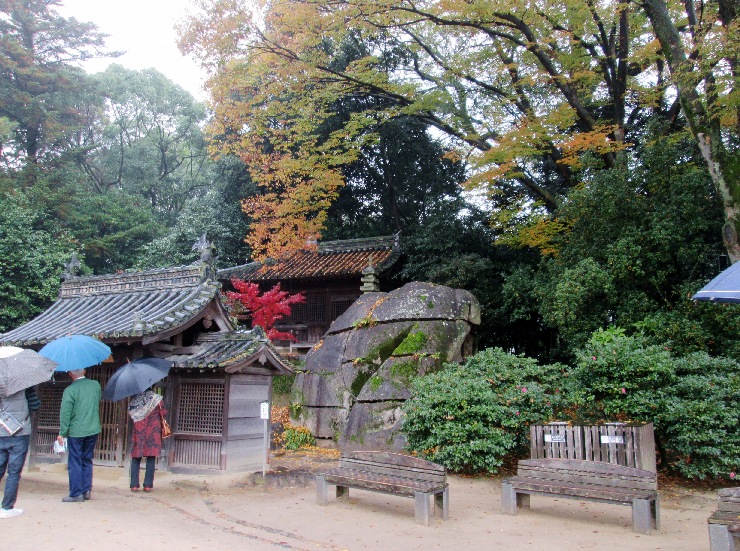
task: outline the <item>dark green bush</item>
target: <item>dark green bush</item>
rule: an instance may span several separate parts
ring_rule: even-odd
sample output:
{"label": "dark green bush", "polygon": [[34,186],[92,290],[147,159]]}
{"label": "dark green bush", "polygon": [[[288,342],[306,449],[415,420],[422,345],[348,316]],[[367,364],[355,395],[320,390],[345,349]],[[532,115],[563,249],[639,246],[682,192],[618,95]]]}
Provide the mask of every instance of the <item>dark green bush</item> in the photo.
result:
{"label": "dark green bush", "polygon": [[674,361],[666,347],[657,345],[648,345],[639,337],[625,335],[618,327],[607,330],[595,332],[584,348],[577,353],[577,365],[573,373],[577,386],[583,390],[585,400],[579,405],[572,420],[599,421],[654,421],[660,401],[673,379]]}
{"label": "dark green bush", "polygon": [[528,447],[528,426],[532,423],[552,419],[567,402],[570,387],[567,367],[560,365],[539,365],[536,360],[509,354],[497,348],[485,350],[469,358],[464,365],[447,365],[442,371],[415,379],[412,385],[412,398],[405,403],[402,429],[407,437],[409,449],[456,472],[498,472],[505,456]]}
{"label": "dark green bush", "polygon": [[665,394],[656,423],[659,427],[664,441],[666,466],[687,478],[726,478],[740,467],[740,363],[728,358],[713,358],[704,353],[697,353],[675,361],[675,378],[669,390]]}
{"label": "dark green bush", "polygon": [[588,344],[578,355],[578,365],[574,371],[574,382],[582,388],[586,399],[578,405],[571,420],[613,420],[654,422],[656,443],[660,452],[661,466],[688,478],[725,478],[737,470],[740,459],[740,364],[731,358],[713,357],[701,352],[674,359],[667,347],[649,344],[639,336],[627,336],[619,329],[595,332]]}

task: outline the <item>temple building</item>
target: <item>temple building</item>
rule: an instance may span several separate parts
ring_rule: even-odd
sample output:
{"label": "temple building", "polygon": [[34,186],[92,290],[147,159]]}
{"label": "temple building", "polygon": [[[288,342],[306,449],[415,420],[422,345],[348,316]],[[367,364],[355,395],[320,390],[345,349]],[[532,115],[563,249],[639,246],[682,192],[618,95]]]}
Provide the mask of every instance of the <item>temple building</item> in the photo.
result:
{"label": "temple building", "polygon": [[[25,324],[0,336],[0,343],[38,350],[51,340],[71,334],[92,335],[111,347],[112,355],[100,365],[89,368],[87,375],[104,385],[116,369],[127,362],[146,357],[164,358],[173,362],[170,374],[159,384],[173,434],[166,442],[157,466],[175,472],[207,472],[245,469],[261,466],[264,458],[264,421],[260,417],[260,403],[272,401],[272,376],[292,373],[292,368],[276,351],[260,329],[239,332],[225,310],[220,295],[221,286],[212,263],[212,244],[202,243],[201,261],[189,266],[101,276],[77,277],[74,273],[75,262],[71,262],[56,302],[42,314]],[[38,385],[42,408],[35,417],[30,461],[59,461],[53,453],[53,442],[59,430],[59,412],[63,390],[69,383],[66,374],[55,374],[55,381]],[[127,400],[116,402],[101,401],[102,431],[95,450],[95,464],[124,466],[128,459],[130,425],[127,413]]]}
{"label": "temple building", "polygon": [[263,292],[279,283],[283,291],[305,294],[306,303],[293,305],[290,317],[280,321],[276,328],[293,334],[298,341],[293,343],[282,343],[290,349],[305,352],[321,339],[333,321],[348,309],[361,294],[370,291],[389,291],[399,286],[391,279],[400,257],[399,234],[389,236],[320,242],[304,251],[294,253],[282,260],[270,259],[264,262],[255,262],[218,271],[218,277],[228,288],[230,279],[238,279],[257,283]]}

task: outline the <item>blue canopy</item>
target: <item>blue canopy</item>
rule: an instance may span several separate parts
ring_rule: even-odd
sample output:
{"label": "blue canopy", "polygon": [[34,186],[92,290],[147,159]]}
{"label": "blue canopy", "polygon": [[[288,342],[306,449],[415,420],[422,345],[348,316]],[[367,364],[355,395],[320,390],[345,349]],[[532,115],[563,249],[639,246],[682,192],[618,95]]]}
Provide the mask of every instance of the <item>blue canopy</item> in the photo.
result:
{"label": "blue canopy", "polygon": [[695,300],[699,300],[730,303],[740,303],[740,262],[737,262],[720,273],[692,297]]}
{"label": "blue canopy", "polygon": [[96,339],[83,335],[68,335],[54,340],[45,345],[39,352],[39,354],[58,363],[55,372],[66,372],[86,368],[100,363],[111,355],[111,350],[107,345]]}

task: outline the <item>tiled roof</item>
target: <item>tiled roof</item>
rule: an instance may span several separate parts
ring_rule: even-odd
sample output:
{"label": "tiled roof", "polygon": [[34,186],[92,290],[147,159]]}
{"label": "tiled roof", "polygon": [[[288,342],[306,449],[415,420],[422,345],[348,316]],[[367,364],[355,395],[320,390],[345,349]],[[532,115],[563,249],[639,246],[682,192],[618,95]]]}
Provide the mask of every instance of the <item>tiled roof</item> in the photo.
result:
{"label": "tiled roof", "polygon": [[220,270],[218,272],[218,279],[239,279],[257,281],[268,281],[294,279],[309,279],[333,277],[346,277],[361,276],[363,271],[371,263],[375,267],[376,273],[380,274],[392,266],[399,257],[399,244],[398,235],[355,239],[319,243],[317,251],[301,251],[281,260],[269,260],[263,263],[257,262]]}
{"label": "tiled roof", "polygon": [[205,333],[200,335],[196,344],[194,353],[187,355],[174,355],[166,358],[174,362],[174,368],[181,368],[213,369],[217,367],[223,367],[228,372],[234,372],[246,367],[261,367],[284,373],[292,373],[293,369],[287,364],[283,360],[261,331],[233,331],[226,333]]}
{"label": "tiled roof", "polygon": [[59,299],[42,314],[25,324],[0,336],[0,342],[20,346],[43,344],[67,334],[82,334],[95,336],[104,341],[122,340],[127,337],[145,341],[146,337],[187,325],[191,320],[196,319],[212,302],[220,309],[220,301],[215,300],[221,284],[209,277],[209,267],[202,263],[189,266],[114,275],[70,278],[62,283]]}

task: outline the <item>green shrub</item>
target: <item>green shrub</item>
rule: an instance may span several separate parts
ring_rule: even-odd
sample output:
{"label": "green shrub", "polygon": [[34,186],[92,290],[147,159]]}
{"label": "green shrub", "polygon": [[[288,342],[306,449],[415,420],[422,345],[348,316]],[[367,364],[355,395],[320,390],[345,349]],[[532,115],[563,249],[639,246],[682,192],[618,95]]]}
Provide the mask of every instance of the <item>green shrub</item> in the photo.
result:
{"label": "green shrub", "polygon": [[412,396],[403,406],[404,418],[402,428],[407,437],[408,448],[457,472],[498,472],[506,455],[528,447],[528,426],[532,423],[552,419],[567,402],[570,387],[567,367],[560,365],[539,365],[536,360],[508,354],[499,348],[485,350],[469,358],[464,365],[449,364],[439,372],[414,379],[412,386]]}
{"label": "green shrub", "polygon": [[290,450],[296,450],[305,447],[315,446],[315,438],[307,427],[299,426],[287,425],[283,433],[283,444],[285,449]]}
{"label": "green shrub", "polygon": [[295,374],[290,374],[288,375],[278,375],[273,378],[273,393],[281,396],[290,395],[293,383],[295,379]]}
{"label": "green shrub", "polygon": [[661,466],[688,478],[725,478],[737,470],[740,460],[740,364],[732,359],[721,357],[714,358],[701,351],[681,358],[674,358],[666,346],[650,345],[640,336],[626,336],[622,330],[614,329],[593,333],[588,345],[578,354],[578,365],[574,371],[574,382],[583,389],[585,400],[581,400],[570,419],[574,421],[618,420],[654,422],[656,443],[661,456]]}
{"label": "green shrub", "polygon": [[687,478],[726,478],[740,466],[740,363],[728,358],[713,358],[705,353],[696,353],[675,361],[675,378],[669,390],[665,393],[656,422],[664,440],[666,466]]}
{"label": "green shrub", "polygon": [[654,421],[660,401],[673,379],[674,361],[666,347],[646,344],[641,337],[627,336],[619,327],[593,333],[585,348],[577,353],[577,365],[573,373],[576,383],[583,391],[584,397],[571,420],[599,421],[604,420],[615,421]]}

